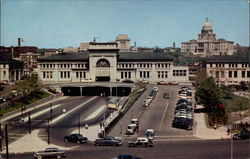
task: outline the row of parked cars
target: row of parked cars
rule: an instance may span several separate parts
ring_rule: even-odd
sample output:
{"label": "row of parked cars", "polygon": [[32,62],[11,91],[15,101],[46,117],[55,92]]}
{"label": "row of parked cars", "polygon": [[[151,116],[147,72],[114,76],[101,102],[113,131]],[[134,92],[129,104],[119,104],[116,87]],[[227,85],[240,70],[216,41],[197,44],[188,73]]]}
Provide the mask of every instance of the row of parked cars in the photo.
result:
{"label": "row of parked cars", "polygon": [[[193,115],[192,98],[192,93],[191,89],[185,86],[181,87],[178,93],[179,93],[179,100],[177,101],[175,110],[174,114],[174,118],[172,123],[172,127],[184,129],[188,130],[192,130],[193,124],[193,119],[194,121]],[[186,96],[182,96],[182,94],[186,94]],[[189,97],[191,98],[186,98]]]}

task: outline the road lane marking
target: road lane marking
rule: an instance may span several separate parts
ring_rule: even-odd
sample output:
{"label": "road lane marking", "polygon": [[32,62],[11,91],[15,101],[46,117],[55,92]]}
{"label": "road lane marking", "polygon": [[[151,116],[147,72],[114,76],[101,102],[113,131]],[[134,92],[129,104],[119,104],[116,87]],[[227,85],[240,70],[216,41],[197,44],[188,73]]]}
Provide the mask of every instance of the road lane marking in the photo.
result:
{"label": "road lane marking", "polygon": [[93,97],[85,102],[79,105],[73,109],[71,109],[71,110],[67,112],[62,114],[62,115],[59,116],[52,120],[54,121],[50,122],[53,124],[57,122],[66,116],[80,107],[81,107],[94,99],[98,97],[96,96]]}
{"label": "road lane marking", "polygon": [[90,115],[85,119],[83,120],[86,121],[94,118],[107,107],[104,106],[106,105],[102,105],[102,106],[98,108],[95,112]]}
{"label": "road lane marking", "polygon": [[191,135],[182,135],[178,136],[178,135],[173,136],[169,135],[170,136],[165,135],[167,136],[155,136],[155,138],[174,138],[187,137],[194,137]]}
{"label": "road lane marking", "polygon": [[160,125],[159,130],[160,131],[162,127],[163,121],[165,117],[165,116],[168,106],[169,103],[167,103],[162,117]]}
{"label": "road lane marking", "polygon": [[160,142],[173,141],[196,141],[207,140],[205,139],[194,139],[196,138],[192,139],[191,138],[189,139],[154,139],[153,142]]}
{"label": "road lane marking", "polygon": [[[34,117],[35,118],[45,113],[50,111],[50,107],[48,108],[47,108],[43,110],[31,115],[30,118],[31,116],[31,121]],[[57,104],[57,105],[52,106],[52,112],[53,110],[54,109],[58,107],[62,105],[61,104]],[[23,122],[27,122],[29,118],[28,116],[24,118]]]}
{"label": "road lane marking", "polygon": [[[26,112],[28,112],[34,110],[43,106],[47,104],[52,103],[56,101],[62,100],[67,98],[69,97],[64,96],[62,97],[58,97],[60,98],[53,99],[44,103],[37,105],[33,106],[35,107],[28,108]],[[7,121],[20,115],[18,110],[16,110],[16,113],[12,115],[6,116],[8,117],[4,117],[0,120],[3,122]]]}

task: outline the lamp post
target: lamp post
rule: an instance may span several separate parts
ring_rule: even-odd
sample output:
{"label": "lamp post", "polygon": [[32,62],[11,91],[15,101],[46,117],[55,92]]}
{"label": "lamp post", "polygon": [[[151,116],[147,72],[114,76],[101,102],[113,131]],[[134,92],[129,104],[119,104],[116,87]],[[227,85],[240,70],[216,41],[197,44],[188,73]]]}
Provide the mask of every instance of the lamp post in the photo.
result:
{"label": "lamp post", "polygon": [[231,131],[231,145],[230,143],[231,147],[231,150],[230,159],[233,159],[233,135]]}

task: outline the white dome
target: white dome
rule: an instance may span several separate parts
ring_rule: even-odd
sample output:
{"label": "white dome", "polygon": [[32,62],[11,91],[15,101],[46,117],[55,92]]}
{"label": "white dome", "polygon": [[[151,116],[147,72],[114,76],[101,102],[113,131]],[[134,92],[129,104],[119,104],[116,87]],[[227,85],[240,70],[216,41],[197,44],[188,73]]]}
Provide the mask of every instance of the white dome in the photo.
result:
{"label": "white dome", "polygon": [[203,25],[202,30],[212,30],[212,26],[210,22],[208,22],[208,18],[206,18],[206,20],[204,24]]}

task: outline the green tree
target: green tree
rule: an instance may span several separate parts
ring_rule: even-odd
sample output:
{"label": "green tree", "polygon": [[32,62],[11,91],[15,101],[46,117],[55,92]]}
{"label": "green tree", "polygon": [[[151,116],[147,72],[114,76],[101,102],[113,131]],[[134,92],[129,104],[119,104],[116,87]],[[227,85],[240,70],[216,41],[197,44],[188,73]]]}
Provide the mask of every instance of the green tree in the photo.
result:
{"label": "green tree", "polygon": [[207,111],[209,119],[209,124],[212,125],[216,124],[217,123],[224,123],[226,122],[226,118],[224,109],[216,107],[222,103],[220,89],[218,85],[216,85],[215,81],[212,77],[208,77],[203,79],[196,89],[195,97],[198,101],[199,102],[204,105]]}
{"label": "green tree", "polygon": [[198,86],[196,90],[196,95],[195,93],[196,99],[198,99],[200,103],[204,104],[205,107],[209,109],[214,109],[217,105],[221,103],[222,99],[221,101],[220,89],[219,86],[216,85],[215,80],[211,77],[207,77],[209,78],[204,78]]}

